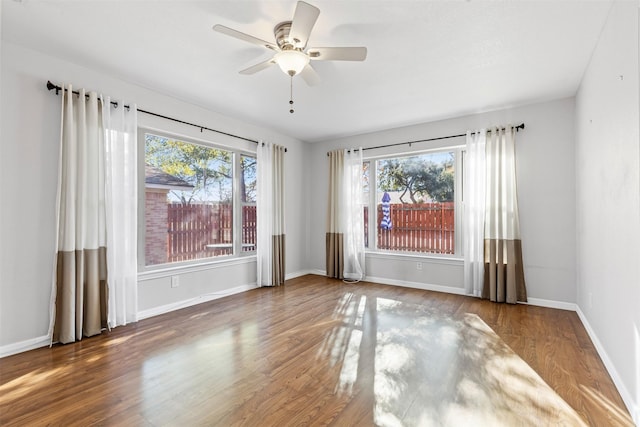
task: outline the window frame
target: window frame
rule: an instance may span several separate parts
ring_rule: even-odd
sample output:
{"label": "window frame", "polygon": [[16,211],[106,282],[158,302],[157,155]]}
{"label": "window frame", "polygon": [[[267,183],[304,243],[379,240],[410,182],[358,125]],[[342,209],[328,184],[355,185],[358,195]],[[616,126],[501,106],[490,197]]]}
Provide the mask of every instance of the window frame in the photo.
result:
{"label": "window frame", "polygon": [[[138,270],[140,274],[168,271],[189,270],[213,264],[217,264],[249,258],[256,256],[256,251],[242,251],[242,237],[241,233],[242,215],[239,172],[241,171],[240,159],[242,155],[257,158],[256,152],[211,141],[152,127],[141,126],[137,128],[138,180],[138,232],[137,240]],[[223,150],[230,152],[232,156],[232,201],[233,205],[232,214],[232,254],[215,256],[178,262],[168,262],[160,264],[146,265],[146,228],[145,205],[145,153],[146,133],[204,147]]]}
{"label": "window frame", "polygon": [[[369,244],[365,251],[372,254],[423,258],[463,260],[464,255],[463,248],[464,236],[462,216],[464,209],[463,193],[464,159],[465,146],[460,144],[444,145],[436,147],[412,151],[395,152],[391,151],[384,154],[363,157],[363,164],[369,161],[369,191],[367,204],[368,208],[368,217],[369,223],[367,227],[368,233],[367,237]],[[378,235],[377,230],[379,221],[377,203],[378,176],[377,178],[378,161],[397,158],[439,153],[450,152],[455,152],[454,171],[454,242],[455,254],[446,254],[426,252],[418,252],[382,249],[378,249]]]}

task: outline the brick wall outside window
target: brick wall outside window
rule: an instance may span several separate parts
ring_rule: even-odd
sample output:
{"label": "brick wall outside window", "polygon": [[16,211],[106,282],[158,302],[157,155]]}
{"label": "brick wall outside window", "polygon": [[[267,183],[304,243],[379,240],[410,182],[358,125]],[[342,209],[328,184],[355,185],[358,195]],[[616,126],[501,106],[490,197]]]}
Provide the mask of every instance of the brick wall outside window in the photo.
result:
{"label": "brick wall outside window", "polygon": [[167,262],[168,228],[167,198],[168,190],[159,190],[147,188],[145,192],[145,220],[146,225],[145,232],[146,243],[145,248],[145,265],[151,265],[162,264]]}

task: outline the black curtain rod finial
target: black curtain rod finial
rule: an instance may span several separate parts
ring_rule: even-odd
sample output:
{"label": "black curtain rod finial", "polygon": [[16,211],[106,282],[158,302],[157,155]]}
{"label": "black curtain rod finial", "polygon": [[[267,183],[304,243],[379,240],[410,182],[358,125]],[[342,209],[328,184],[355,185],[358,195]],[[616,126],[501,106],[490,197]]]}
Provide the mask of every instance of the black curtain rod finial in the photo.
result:
{"label": "black curtain rod finial", "polygon": [[47,89],[50,91],[54,89],[56,90],[56,95],[59,95],[59,91],[61,90],[61,87],[54,85],[51,81],[47,81]]}

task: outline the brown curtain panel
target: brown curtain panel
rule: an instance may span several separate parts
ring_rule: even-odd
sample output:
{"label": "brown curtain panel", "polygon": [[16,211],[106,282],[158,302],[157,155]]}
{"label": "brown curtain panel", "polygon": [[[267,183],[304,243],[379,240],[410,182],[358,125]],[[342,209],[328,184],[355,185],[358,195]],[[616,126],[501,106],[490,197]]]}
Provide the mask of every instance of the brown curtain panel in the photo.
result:
{"label": "brown curtain panel", "polygon": [[279,235],[273,235],[273,245],[272,249],[273,253],[273,260],[272,281],[273,285],[280,285],[284,284],[285,280],[285,237],[284,233]]}
{"label": "brown curtain panel", "polygon": [[486,149],[486,183],[484,249],[485,267],[482,297],[497,302],[517,303],[518,301],[527,302],[527,297],[523,265],[522,245],[520,237],[516,179],[515,146],[515,129],[507,125],[504,129],[493,129],[487,134]]}
{"label": "brown curtain panel", "polygon": [[52,316],[55,320],[53,328],[52,341],[68,343],[80,340],[84,337],[99,334],[106,325],[106,281],[107,271],[106,256],[105,185],[104,181],[105,157],[103,127],[101,116],[101,105],[95,92],[90,92],[86,98],[83,89],[78,96],[73,96],[71,85],[62,95],[61,137],[59,166],[57,232],[57,250],[54,281],[55,302]]}
{"label": "brown curtain panel", "polygon": [[343,279],[344,258],[343,245],[344,237],[343,232],[340,228],[341,215],[340,208],[340,201],[343,188],[344,152],[342,149],[329,152],[329,180],[328,203],[326,237],[326,273],[328,277]]}
{"label": "brown curtain panel", "polygon": [[106,247],[95,250],[61,251],[57,253],[56,274],[56,315],[53,339],[54,342],[67,343],[82,339],[83,336],[91,336],[99,334],[107,324],[107,306]]}

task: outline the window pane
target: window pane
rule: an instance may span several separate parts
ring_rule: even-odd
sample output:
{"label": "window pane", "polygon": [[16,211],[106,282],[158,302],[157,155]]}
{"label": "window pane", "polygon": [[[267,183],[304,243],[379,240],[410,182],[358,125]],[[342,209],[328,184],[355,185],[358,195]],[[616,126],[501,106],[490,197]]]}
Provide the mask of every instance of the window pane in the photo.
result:
{"label": "window pane", "polygon": [[256,247],[257,209],[256,211],[256,185],[257,181],[256,172],[256,158],[244,155],[242,155],[240,160],[242,170],[240,188],[240,192],[242,200],[242,252],[254,251]]}
{"label": "window pane", "polygon": [[407,252],[455,254],[455,229],[454,187],[455,177],[455,151],[449,151],[378,160],[376,168],[377,246],[380,249]]}
{"label": "window pane", "polygon": [[364,244],[365,248],[369,248],[369,219],[370,183],[370,161],[363,161],[363,182],[364,220]]}
{"label": "window pane", "polygon": [[145,265],[153,265],[233,254],[233,152],[194,144],[154,135],[145,134]]}
{"label": "window pane", "polygon": [[241,155],[241,167],[242,171],[241,180],[241,192],[242,202],[255,203],[256,201],[256,171],[257,173],[256,164],[257,166],[256,158],[244,155]]}

